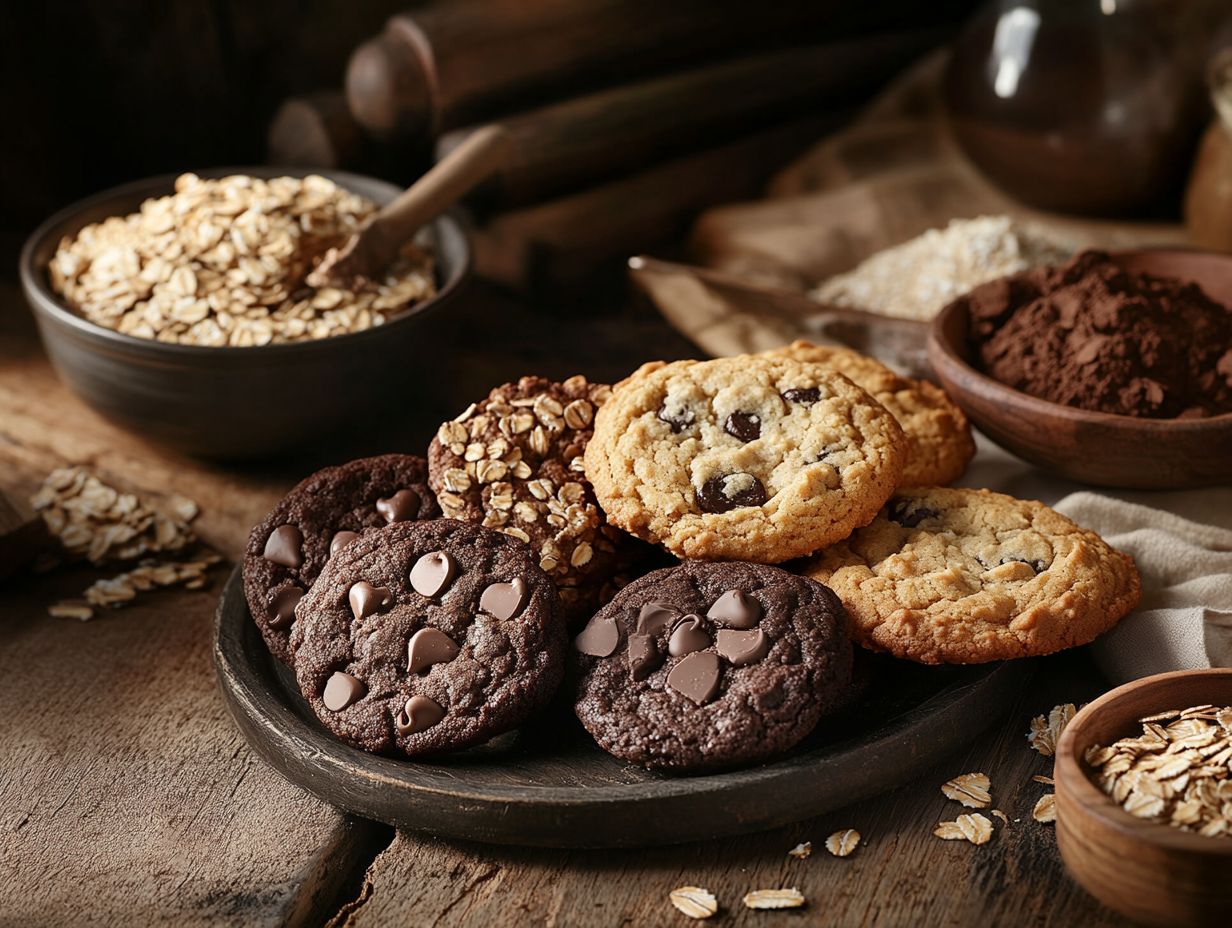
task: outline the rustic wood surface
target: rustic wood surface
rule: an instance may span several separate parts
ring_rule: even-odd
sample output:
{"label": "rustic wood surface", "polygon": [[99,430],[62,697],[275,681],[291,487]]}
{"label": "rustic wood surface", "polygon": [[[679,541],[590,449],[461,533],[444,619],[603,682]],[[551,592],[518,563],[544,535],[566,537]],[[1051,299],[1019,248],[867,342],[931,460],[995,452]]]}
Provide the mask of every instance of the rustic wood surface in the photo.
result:
{"label": "rustic wood surface", "polygon": [[[284,782],[249,750],[223,707],[209,662],[211,618],[224,566],[209,591],[153,593],[135,605],[85,624],[47,617],[48,603],[81,590],[100,573],[83,568],[9,582],[1,589],[0,644],[6,671],[0,702],[0,924],[254,924],[451,925],[540,924],[556,925],[685,924],[666,898],[681,883],[708,886],[724,904],[718,923],[874,925],[1008,924],[1105,926],[1123,923],[1067,880],[1058,857],[1051,826],[1030,821],[1030,809],[1044,788],[1029,780],[1052,765],[1026,748],[1027,719],[1061,701],[1085,701],[1105,687],[1084,654],[1044,662],[1003,722],[909,787],[823,817],[758,836],[646,851],[560,852],[451,844],[403,835],[344,816]],[[151,492],[179,491],[201,502],[200,535],[230,559],[240,550],[249,526],[295,478],[317,463],[299,459],[234,472],[170,456],[105,424],[61,387],[40,352],[18,294],[7,284],[0,291],[0,484],[9,493],[28,494],[48,470],[66,463],[89,464],[107,478]],[[448,385],[460,398],[527,369],[613,377],[647,355],[682,357],[693,350],[649,313],[581,313],[548,323],[479,288],[485,306]],[[960,811],[937,790],[944,779],[978,768],[991,776],[996,805],[1018,820],[982,847],[932,838],[934,823]],[[749,889],[796,884],[811,901],[807,914],[746,912],[738,901]],[[856,827],[865,840],[851,859],[833,859],[821,847],[827,834],[840,827]],[[800,840],[814,841],[814,856],[799,862],[785,853]]]}

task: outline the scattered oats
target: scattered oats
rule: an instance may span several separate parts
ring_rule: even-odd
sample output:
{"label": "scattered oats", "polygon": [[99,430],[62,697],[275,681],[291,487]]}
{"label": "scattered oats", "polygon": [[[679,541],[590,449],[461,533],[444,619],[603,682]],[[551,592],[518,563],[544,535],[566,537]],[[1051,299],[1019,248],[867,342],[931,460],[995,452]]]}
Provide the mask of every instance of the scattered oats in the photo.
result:
{"label": "scattered oats", "polygon": [[198,504],[183,496],[172,496],[165,502],[170,514],[159,511],[154,504],[131,493],[123,493],[106,484],[83,467],[67,467],[52,472],[30,502],[41,515],[49,531],[72,558],[89,560],[94,566],[132,560],[146,555],[183,550],[196,540],[189,524],[199,513]]}
{"label": "scattered oats", "polygon": [[1073,703],[1053,707],[1046,720],[1042,715],[1032,719],[1027,737],[1031,747],[1044,756],[1054,756],[1056,743],[1064,729],[1077,711]]}
{"label": "scattered oats", "polygon": [[690,886],[684,886],[671,891],[669,898],[673,906],[684,915],[694,919],[706,919],[716,914],[718,910],[716,897],[706,889]]}
{"label": "scattered oats", "polygon": [[996,809],[992,809],[991,814],[1001,820],[1004,825],[1008,826],[1011,823],[1008,817],[1002,810]]}
{"label": "scattered oats", "polygon": [[962,775],[948,781],[942,785],[941,790],[946,797],[959,802],[965,807],[981,809],[989,806],[991,801],[989,792],[990,780],[985,774],[976,772]]}
{"label": "scattered oats", "polygon": [[826,848],[833,855],[837,857],[847,857],[855,851],[861,839],[860,833],[852,828],[832,833],[826,840]]}
{"label": "scattered oats", "polygon": [[784,888],[782,889],[766,889],[753,891],[743,896],[743,903],[747,908],[761,910],[796,908],[803,907],[807,901],[797,888]]}
{"label": "scattered oats", "polygon": [[987,843],[991,837],[993,832],[991,820],[978,813],[959,815],[954,822],[940,822],[934,831],[934,835],[945,840],[966,840],[973,844],[980,845]]}
{"label": "scattered oats", "polygon": [[1056,818],[1055,797],[1054,793],[1046,793],[1038,800],[1033,809],[1032,816],[1035,821],[1043,823],[1055,822]]}
{"label": "scattered oats", "polygon": [[1120,739],[1110,746],[1093,745],[1084,752],[1084,760],[1095,773],[1095,782],[1131,815],[1208,836],[1227,835],[1232,808],[1232,731],[1226,722],[1232,721],[1232,707],[1198,706],[1157,713],[1140,719],[1142,735]]}
{"label": "scattered oats", "polygon": [[376,204],[319,176],[261,179],[240,175],[207,180],[186,173],[177,178],[173,195],[145,200],[138,212],[88,225],[71,238],[63,238],[48,267],[51,287],[73,308],[97,325],[137,337],[202,346],[251,346],[321,338],[378,326],[393,314],[435,295],[433,260],[420,244],[407,244],[386,271],[347,290],[318,285],[311,273],[378,211]]}
{"label": "scattered oats", "polygon": [[1055,785],[1055,780],[1051,777],[1040,775],[1035,775],[1031,777],[1034,782],[1049,785]]}
{"label": "scattered oats", "polygon": [[75,619],[81,621],[88,621],[94,617],[94,610],[87,602],[70,600],[56,603],[49,607],[48,612],[50,616],[57,618]]}
{"label": "scattered oats", "polygon": [[789,856],[799,859],[806,859],[812,854],[812,847],[811,842],[806,841],[797,845],[788,852]]}

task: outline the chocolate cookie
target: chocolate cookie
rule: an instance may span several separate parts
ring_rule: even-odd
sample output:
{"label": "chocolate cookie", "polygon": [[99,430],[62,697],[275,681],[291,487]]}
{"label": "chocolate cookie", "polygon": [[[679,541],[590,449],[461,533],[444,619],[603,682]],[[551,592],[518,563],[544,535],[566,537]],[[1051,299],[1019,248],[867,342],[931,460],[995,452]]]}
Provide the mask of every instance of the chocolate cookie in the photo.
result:
{"label": "chocolate cookie", "polygon": [[285,663],[291,662],[288,643],[296,605],[334,553],[364,530],[392,522],[436,518],[441,513],[427,482],[427,463],[417,455],[389,454],[353,461],[316,472],[296,485],[251,532],[243,563],[244,586],[249,609],[272,654]]}
{"label": "chocolate cookie", "polygon": [[552,585],[526,546],[509,536],[468,523],[444,519],[391,524],[365,533],[330,560],[310,592],[299,603],[291,644],[296,674],[303,695],[324,725],[346,743],[376,753],[411,757],[457,749],[479,743],[516,726],[551,698],[561,679],[567,642]]}
{"label": "chocolate cookie", "polygon": [[962,475],[975,452],[975,444],[967,417],[941,388],[931,383],[902,376],[875,359],[846,348],[816,345],[799,339],[790,345],[767,353],[825,366],[842,374],[868,393],[894,415],[907,439],[906,459],[900,485],[906,487],[928,486],[948,484]]}
{"label": "chocolate cookie", "polygon": [[542,569],[555,581],[565,612],[580,619],[593,612],[615,572],[632,558],[634,541],[607,523],[582,468],[582,454],[591,437],[595,410],[607,399],[611,389],[576,375],[561,383],[529,376],[493,389],[487,398],[441,426],[429,450],[430,482],[447,517],[475,522],[505,533],[530,545]]}
{"label": "chocolate cookie", "polygon": [[895,417],[855,384],[825,367],[785,357],[743,356],[713,360],[647,364],[614,388],[611,399],[597,412],[594,437],[587,447],[584,467],[609,522],[639,537],[659,543],[681,558],[728,559],[775,563],[808,554],[840,540],[870,520],[899,483],[907,444]]}
{"label": "chocolate cookie", "polygon": [[804,568],[808,575],[831,586],[847,606],[853,637],[865,647],[923,663],[975,663],[1044,654],[1087,643],[1111,627],[1139,602],[1139,578],[1132,559],[1045,505],[983,490],[946,488],[899,491],[872,523],[818,556]]}
{"label": "chocolate cookie", "polygon": [[582,672],[575,713],[600,746],[618,758],[643,766],[685,772],[751,764],[787,750],[810,733],[824,714],[837,706],[851,679],[852,655],[841,604],[827,587],[774,567],[744,563],[694,562],[653,572],[628,585],[588,623],[574,641]]}

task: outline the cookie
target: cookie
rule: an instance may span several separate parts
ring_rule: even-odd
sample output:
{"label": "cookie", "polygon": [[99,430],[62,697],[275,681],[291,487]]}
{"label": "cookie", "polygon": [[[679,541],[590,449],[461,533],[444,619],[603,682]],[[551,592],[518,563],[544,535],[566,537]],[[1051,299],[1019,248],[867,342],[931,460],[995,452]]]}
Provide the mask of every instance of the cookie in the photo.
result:
{"label": "cookie", "polygon": [[595,411],[610,395],[610,387],[575,376],[559,384],[540,377],[527,377],[493,389],[487,398],[441,426],[429,450],[430,482],[447,517],[480,523],[526,542],[536,554],[540,567],[554,580],[566,612],[581,619],[592,612],[614,576],[633,556],[633,540],[608,524],[582,468],[584,450],[591,437]]}
{"label": "cookie", "polygon": [[943,485],[950,483],[962,475],[976,450],[970,425],[965,415],[940,387],[926,381],[901,376],[877,360],[850,349],[815,345],[805,341],[797,341],[790,345],[767,353],[825,366],[842,374],[867,392],[893,414],[907,438],[907,455],[900,484],[904,487]]}
{"label": "cookie", "polygon": [[288,643],[296,605],[338,548],[366,529],[397,521],[435,518],[441,514],[427,482],[427,463],[418,456],[389,454],[357,460],[318,471],[297,484],[251,532],[243,562],[244,589],[249,609],[271,653],[286,664],[290,659]]}
{"label": "cookie", "polygon": [[515,727],[550,699],[562,679],[567,638],[551,582],[523,542],[470,523],[442,519],[423,522],[400,522],[369,531],[331,558],[310,592],[300,602],[292,638],[295,671],[302,694],[326,728],[352,746],[375,753],[409,757],[455,750],[482,742]]}
{"label": "cookie", "polygon": [[907,442],[893,416],[850,380],[821,366],[783,357],[745,356],[707,361],[651,362],[615,387],[611,398],[596,414],[595,433],[585,453],[585,469],[609,522],[685,558],[744,560],[773,564],[811,553],[845,537],[872,518],[899,483]]}
{"label": "cookie", "polygon": [[899,492],[871,524],[853,534],[847,541],[821,553],[805,567],[805,574],[832,587],[843,601],[851,621],[853,638],[868,648],[923,663],[976,663],[1046,654],[1090,642],[1135,607],[1139,598],[1139,578],[1132,559],[1110,547],[1103,539],[1042,504],[983,490],[948,488],[927,488]]}
{"label": "cookie", "polygon": [[588,623],[573,643],[582,670],[575,713],[603,750],[633,764],[683,773],[755,763],[788,750],[811,732],[824,714],[838,706],[851,681],[852,654],[838,597],[822,585],[768,565],[694,561],[651,573],[628,585]]}

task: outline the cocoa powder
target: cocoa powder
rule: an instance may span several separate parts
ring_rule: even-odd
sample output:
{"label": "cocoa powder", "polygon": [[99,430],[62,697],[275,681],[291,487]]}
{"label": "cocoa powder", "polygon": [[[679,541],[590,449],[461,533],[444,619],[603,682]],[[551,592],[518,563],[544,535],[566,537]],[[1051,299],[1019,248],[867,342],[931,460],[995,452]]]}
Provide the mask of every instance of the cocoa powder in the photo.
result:
{"label": "cocoa powder", "polygon": [[1103,252],[1087,250],[1059,267],[1040,267],[979,286],[958,300],[968,308],[971,340],[979,366],[992,377],[1029,394],[1058,403],[1095,411],[1154,418],[1200,417],[1232,412],[1232,311],[1209,298],[1196,283],[1123,270]]}

